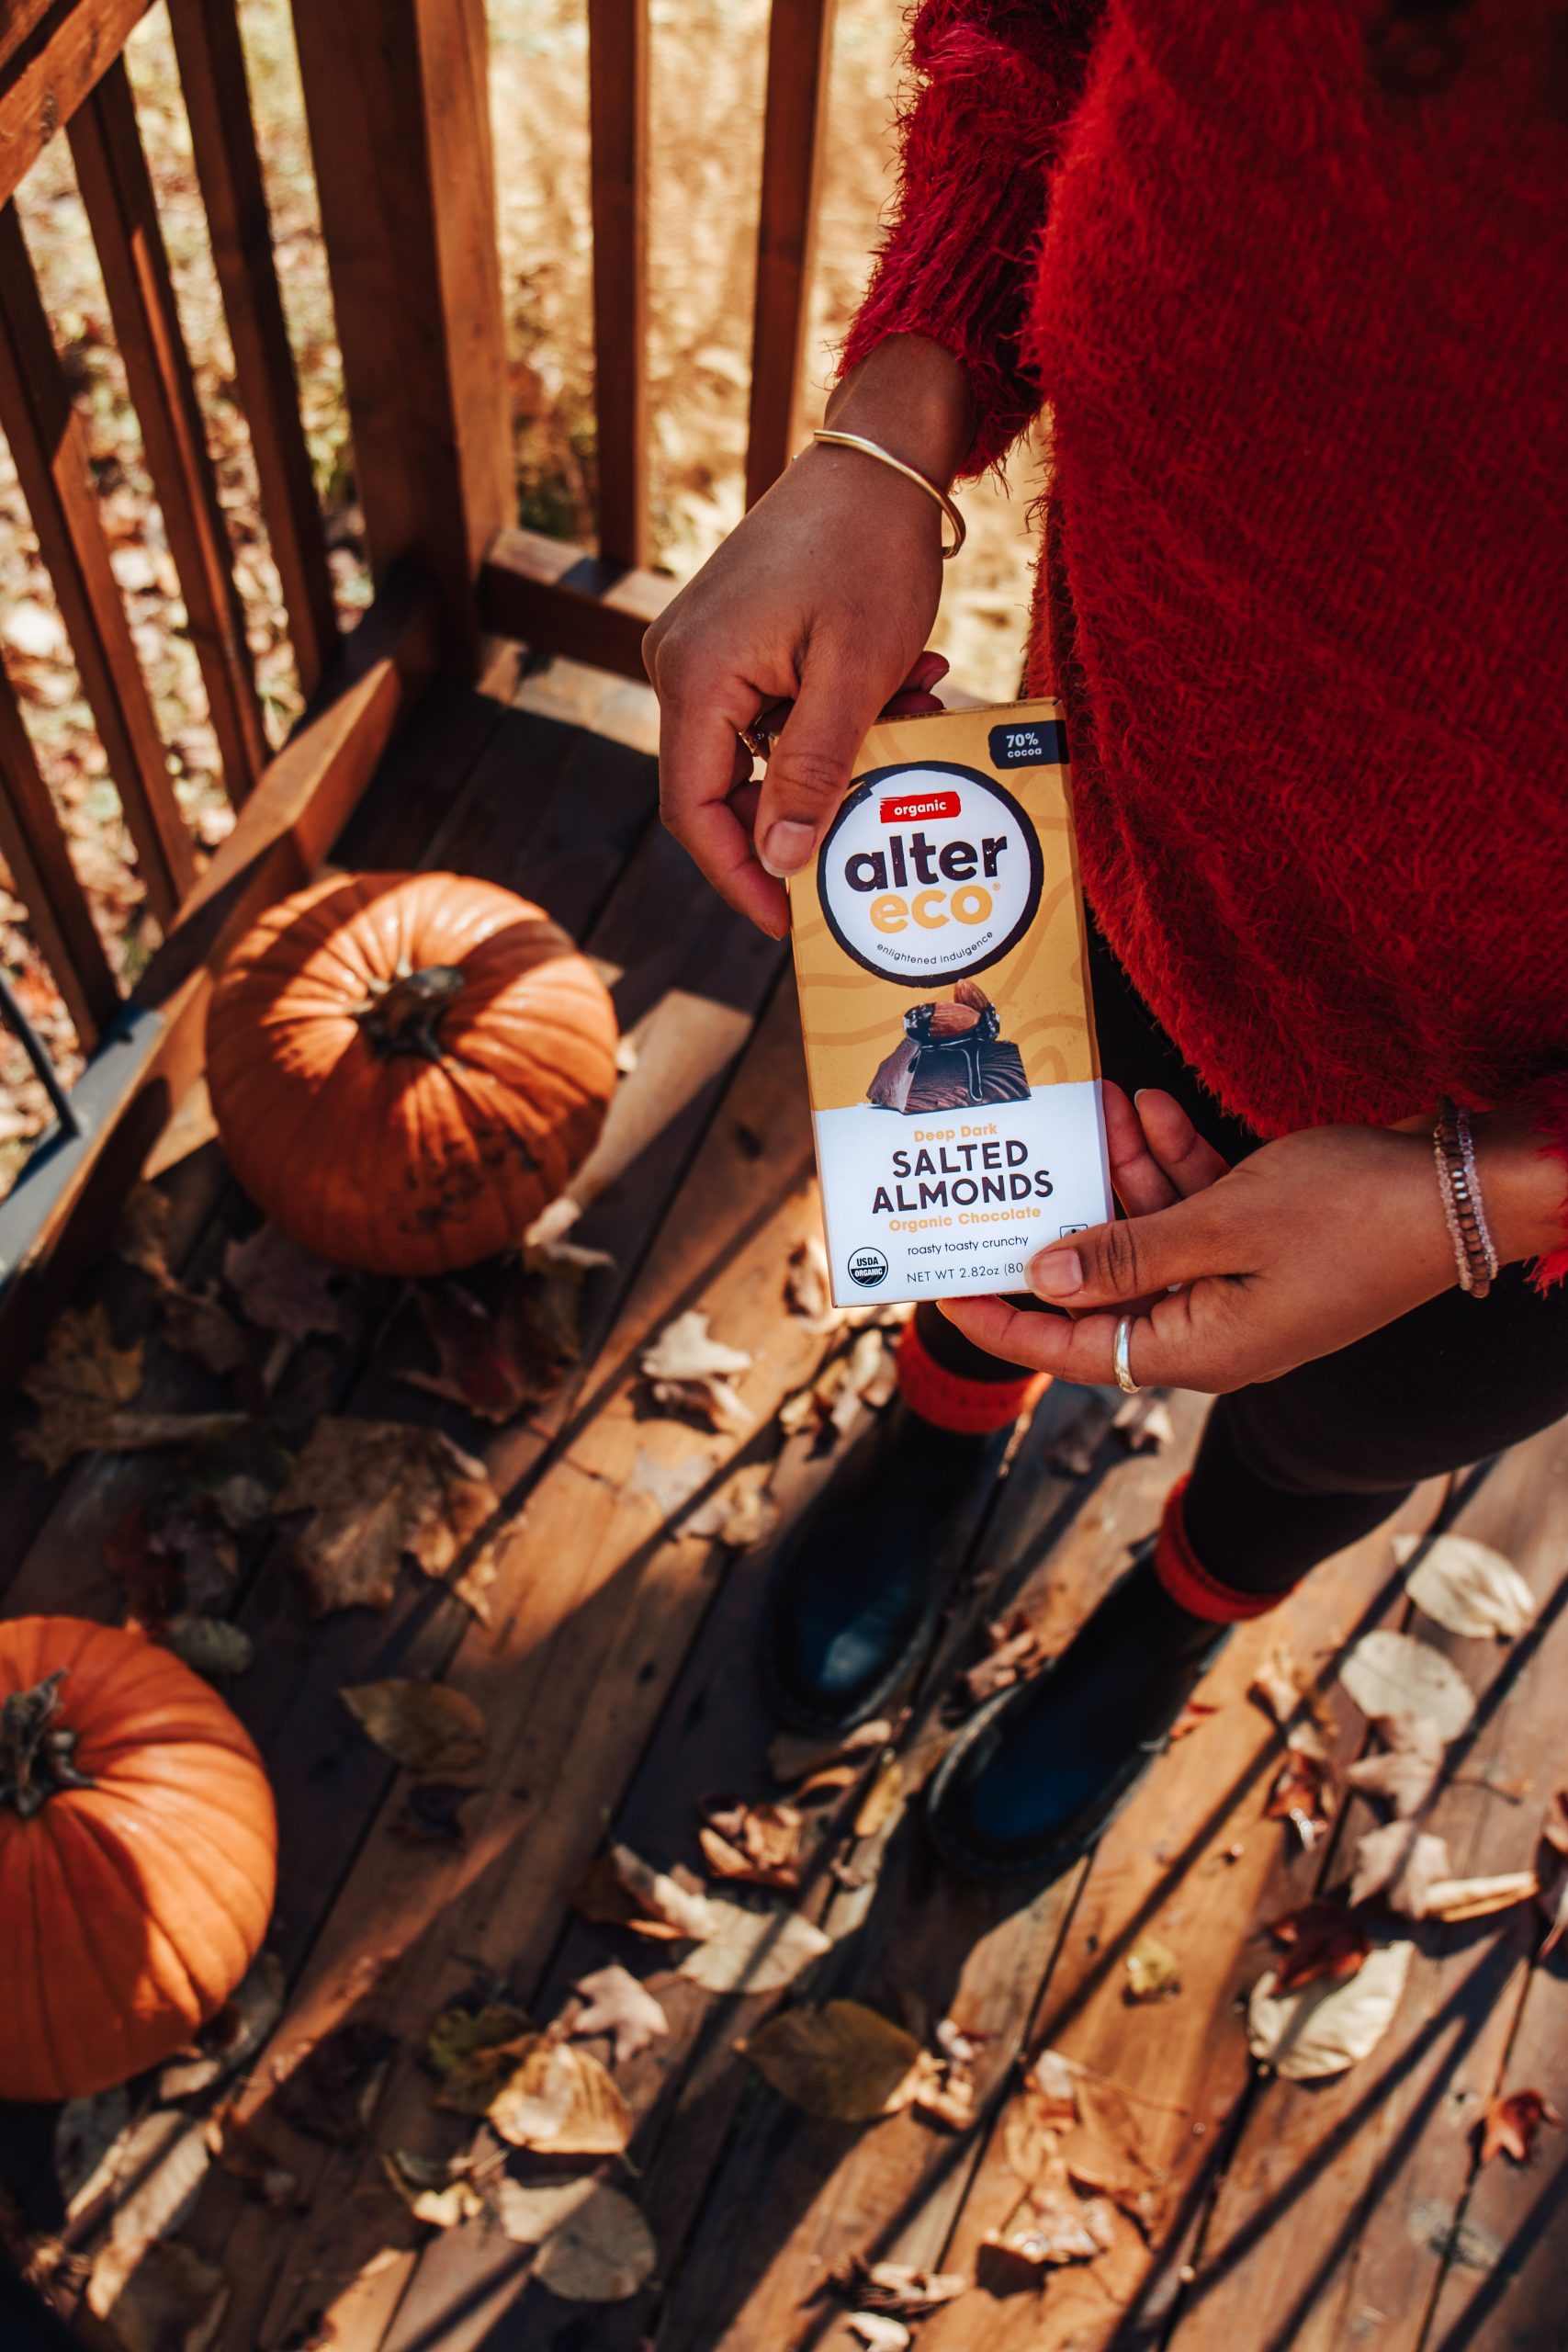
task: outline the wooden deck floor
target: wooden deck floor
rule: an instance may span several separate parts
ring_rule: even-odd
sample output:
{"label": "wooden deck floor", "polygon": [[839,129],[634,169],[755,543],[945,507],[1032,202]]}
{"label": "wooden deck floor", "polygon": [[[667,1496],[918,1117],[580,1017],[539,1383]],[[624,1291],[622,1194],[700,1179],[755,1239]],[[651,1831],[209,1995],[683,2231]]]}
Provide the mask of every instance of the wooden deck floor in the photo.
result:
{"label": "wooden deck floor", "polygon": [[[664,1949],[574,1916],[566,1893],[608,1828],[657,1865],[698,1864],[697,1801],[775,1794],[750,1660],[766,1559],[680,1530],[679,1520],[740,1472],[768,1467],[787,1522],[831,1467],[832,1453],[780,1435],[775,1409],[837,1345],[783,1304],[789,1251],[816,1224],[795,1007],[781,953],[725,913],[658,828],[647,695],[562,664],[521,684],[503,657],[483,694],[443,693],[400,743],[339,851],[345,865],[451,865],[541,899],[604,964],[638,1055],[587,1181],[580,1237],[615,1260],[592,1285],[584,1360],[546,1407],[497,1430],[394,1377],[417,1351],[407,1297],[357,1285],[353,1334],[300,1349],[276,1401],[290,1444],[322,1410],[438,1426],[483,1459],[506,1511],[488,1623],[408,1566],[390,1609],[307,1615],[282,1530],[251,1539],[233,1614],[256,1648],[231,1697],[260,1744],[280,1801],[283,1867],[273,1947],[289,1983],[287,2011],[238,2086],[238,2111],[299,2187],[282,2212],[198,2156],[167,2228],[228,2277],[219,2352],[850,2352],[856,2342],[831,2277],[847,2257],[892,2258],[982,2279],[917,2328],[920,2352],[1048,2352],[1162,2345],[1176,2352],[1544,2352],[1568,2345],[1568,2134],[1547,2132],[1533,2165],[1476,2167],[1473,2121],[1498,2086],[1536,2085],[1568,2109],[1568,1950],[1540,1964],[1540,1917],[1528,1905],[1466,1927],[1416,1928],[1418,1953],[1395,2024],[1370,2059],[1319,2087],[1258,2077],[1236,2007],[1269,1959],[1261,1925],[1347,1874],[1348,1846],[1371,1819],[1354,1799],[1315,1852],[1262,1810],[1280,1760],[1279,1734],[1246,1692],[1259,1658],[1281,1640],[1316,1672],[1345,1761],[1366,1731],[1334,1676],[1347,1641],[1407,1610],[1384,1537],[1325,1566],[1280,1614],[1235,1639],[1202,1695],[1216,1710],[1175,1747],[1082,1870],[1030,1901],[952,1884],[922,1849],[917,1790],[942,1739],[954,1673],[980,1654],[982,1623],[1019,1605],[1054,1650],[1122,1565],[1193,1440],[1198,1400],[1173,1399],[1176,1438],[1157,1453],[1129,1452],[1100,1394],[1054,1393],[969,1533],[953,1615],[898,1736],[904,1797],[870,1836],[853,1834],[865,1779],[829,1807],[798,1906],[832,1941],[794,1994],[716,1996],[677,1970]],[[555,2019],[583,1973],[616,1959],[650,1981],[670,2032],[615,2071],[637,2120],[629,2163],[599,2165],[642,2206],[659,2245],[657,2278],[630,2301],[575,2304],[529,2278],[530,2256],[488,2221],[439,2231],[414,2222],[385,2180],[387,2152],[455,2154],[474,2128],[434,2107],[423,2038],[442,2006],[480,1993]],[[1481,1705],[1436,1819],[1461,1873],[1529,1865],[1547,1795],[1568,1776],[1567,1441],[1556,1430],[1461,1485],[1458,1523],[1509,1554],[1543,1602],[1536,1629],[1506,1649],[1424,1631],[1456,1659]],[[1006,2152],[1021,2053],[1061,2049],[1105,2089],[1164,2193],[1150,2245],[1124,2216],[1107,2252],[1003,2293],[984,2251],[1020,2196]],[[800,1994],[863,1999],[926,2036],[949,2018],[972,2044],[976,2120],[962,2132],[904,2112],[866,2127],[814,2120],[765,2087],[735,2045]],[[180,1475],[169,1454],[86,1454],[53,1481],[11,1453],[0,1469],[3,1609],[119,1617],[124,1600],[103,1565],[105,1538]],[[348,1717],[341,1688],[391,1675],[441,1678],[483,1707],[493,1751],[458,1845],[409,1838],[406,1781]],[[669,1318],[692,1306],[754,1359],[740,1385],[751,1427],[727,1440],[646,1410],[637,1360]],[[216,1276],[226,1241],[255,1222],[196,1124],[165,1150],[172,1261],[188,1283]],[[147,1336],[145,1405],[192,1409],[226,1401],[221,1386],[161,1341],[147,1276],[112,1260],[92,1279],[122,1342]],[[325,2042],[367,2107],[336,2141],[298,2129],[279,2088]],[[46,2115],[7,2117],[4,2166],[38,2228],[60,2227]],[[1128,1951],[1152,1934],[1176,1957],[1181,1990],[1153,2005],[1126,2000]],[[203,2114],[233,2083],[167,2110],[159,2146],[200,2147]],[[67,2234],[88,2253],[111,2219],[100,2201]],[[516,2177],[583,2168],[518,2156]],[[1444,1498],[1430,1491],[1404,1519],[1425,1526]]]}

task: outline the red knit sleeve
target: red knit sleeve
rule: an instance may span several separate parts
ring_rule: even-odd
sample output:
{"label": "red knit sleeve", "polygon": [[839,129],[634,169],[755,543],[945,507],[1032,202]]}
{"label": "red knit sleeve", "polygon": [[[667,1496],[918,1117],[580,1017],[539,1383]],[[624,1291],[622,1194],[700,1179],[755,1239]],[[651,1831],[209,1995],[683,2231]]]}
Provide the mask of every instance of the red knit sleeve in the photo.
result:
{"label": "red knit sleeve", "polygon": [[1564,1237],[1562,1244],[1538,1260],[1531,1270],[1535,1286],[1542,1292],[1568,1277],[1568,1075],[1548,1079],[1531,1089],[1528,1100],[1535,1110],[1537,1128],[1544,1138],[1542,1151],[1564,1163]]}
{"label": "red knit sleeve", "polygon": [[913,20],[910,54],[919,86],[903,122],[899,191],[894,221],[842,356],[847,370],[890,334],[917,333],[942,345],[964,363],[979,422],[963,472],[976,475],[999,459],[1038,411],[1043,396],[1020,360],[1019,342],[1028,298],[1031,262],[1045,218],[1048,174],[1081,87],[1100,0],[923,0]]}

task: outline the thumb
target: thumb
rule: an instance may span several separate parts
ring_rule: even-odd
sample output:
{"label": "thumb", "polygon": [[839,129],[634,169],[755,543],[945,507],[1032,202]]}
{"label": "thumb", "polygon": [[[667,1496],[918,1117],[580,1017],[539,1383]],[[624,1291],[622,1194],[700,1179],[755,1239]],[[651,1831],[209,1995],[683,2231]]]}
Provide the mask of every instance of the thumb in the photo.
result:
{"label": "thumb", "polygon": [[843,797],[862,741],[898,682],[878,681],[869,662],[833,661],[820,653],[805,667],[795,706],[769,756],[757,814],[755,837],[759,860],[768,872],[782,878],[798,872],[807,865]]}
{"label": "thumb", "polygon": [[1149,1215],[1091,1227],[1053,1244],[1028,1262],[1024,1278],[1037,1297],[1076,1310],[1135,1303],[1209,1275],[1246,1272],[1244,1254],[1237,1247],[1225,1196],[1218,1185]]}

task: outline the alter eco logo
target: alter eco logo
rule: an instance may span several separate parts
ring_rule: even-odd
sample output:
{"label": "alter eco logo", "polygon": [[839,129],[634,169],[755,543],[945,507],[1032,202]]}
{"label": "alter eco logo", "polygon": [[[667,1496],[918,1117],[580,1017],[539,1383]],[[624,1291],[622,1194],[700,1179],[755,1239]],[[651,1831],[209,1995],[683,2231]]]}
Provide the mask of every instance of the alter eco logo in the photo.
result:
{"label": "alter eco logo", "polygon": [[920,986],[949,982],[983,971],[1008,953],[1027,931],[1038,906],[1043,884],[1042,858],[1034,829],[1019,803],[1000,785],[964,766],[933,763],[877,770],[859,781],[846,797],[818,854],[818,889],[827,922],[840,946],[865,969],[894,981]]}

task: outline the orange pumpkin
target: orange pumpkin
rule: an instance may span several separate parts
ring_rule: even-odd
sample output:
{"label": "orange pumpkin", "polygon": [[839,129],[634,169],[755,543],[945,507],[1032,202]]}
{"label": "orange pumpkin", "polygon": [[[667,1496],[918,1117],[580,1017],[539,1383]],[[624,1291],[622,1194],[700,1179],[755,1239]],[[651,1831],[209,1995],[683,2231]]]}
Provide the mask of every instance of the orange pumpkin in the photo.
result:
{"label": "orange pumpkin", "polygon": [[466,1266],[509,1246],[563,1189],[596,1141],[615,1081],[616,1023],[607,992],[592,967],[541,909],[486,882],[436,873],[326,878],[270,910],[240,944],[216,988],[207,1026],[209,1088],[223,1144],[238,1181],[276,1226],[321,1258],[374,1272],[419,1276]]}
{"label": "orange pumpkin", "polygon": [[270,1917],[276,1877],[276,1817],[269,1786],[250,1737],[214,1691],[177,1658],[139,1634],[68,1618],[27,1617],[0,1623],[0,2099],[44,2101],[98,2092],[168,2057],[224,2004],[259,1949]]}

